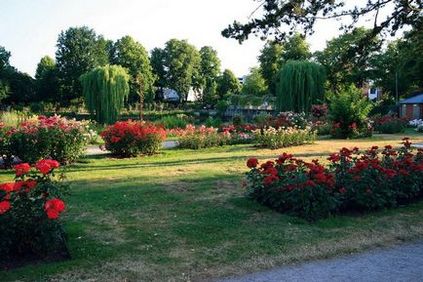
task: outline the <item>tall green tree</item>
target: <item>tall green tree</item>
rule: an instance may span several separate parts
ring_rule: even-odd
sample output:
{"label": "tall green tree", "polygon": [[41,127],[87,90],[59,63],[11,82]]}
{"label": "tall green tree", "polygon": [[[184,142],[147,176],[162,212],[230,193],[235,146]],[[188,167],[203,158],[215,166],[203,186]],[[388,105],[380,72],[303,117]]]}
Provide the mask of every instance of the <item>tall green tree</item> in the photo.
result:
{"label": "tall green tree", "polygon": [[364,28],[357,28],[351,32],[342,35],[327,42],[327,47],[322,51],[314,53],[317,61],[325,67],[330,87],[333,91],[337,91],[345,85],[355,84],[358,87],[362,87],[365,81],[369,79],[370,75],[369,71],[371,66],[371,58],[381,47],[381,41],[379,38],[375,37],[368,41],[361,53],[356,53],[354,47],[358,46],[363,39],[366,38],[371,31]]}
{"label": "tall green tree", "polygon": [[98,67],[80,76],[83,89],[83,93],[85,100],[85,104],[94,119],[103,124],[110,124],[116,121],[125,101],[128,97],[129,91],[129,86],[128,82],[130,78],[125,68],[115,65],[107,65],[102,67]]}
{"label": "tall green tree", "polygon": [[0,102],[9,96],[10,91],[10,87],[7,78],[8,69],[10,69],[9,58],[10,60],[11,53],[4,48],[4,47],[0,46]]}
{"label": "tall green tree", "polygon": [[98,66],[102,66],[108,64],[109,60],[109,56],[107,47],[109,42],[101,36],[98,36],[93,29],[84,26],[82,27],[72,27],[60,33],[57,42],[56,61],[59,79],[59,83],[61,96],[61,101],[66,104],[73,99],[81,97],[82,93],[82,89],[79,79],[80,76],[90,70]]}
{"label": "tall green tree", "polygon": [[258,58],[260,65],[260,69],[263,77],[266,81],[269,91],[273,96],[276,92],[276,81],[277,75],[281,68],[283,64],[283,60],[282,56],[284,51],[284,47],[281,43],[274,41],[268,41],[263,48]]}
{"label": "tall green tree", "polygon": [[245,79],[244,83],[242,87],[242,94],[246,95],[255,96],[263,96],[267,94],[268,94],[268,90],[266,82],[261,73],[260,69],[258,68],[251,68],[250,73]]}
{"label": "tall green tree", "polygon": [[120,65],[128,69],[129,75],[131,76],[130,83],[130,87],[129,102],[144,101],[144,99],[150,102],[154,99],[154,91],[153,87],[155,78],[148,54],[145,48],[138,42],[129,36],[124,36],[113,44],[111,52],[111,64]]}
{"label": "tall green tree", "polygon": [[165,86],[175,90],[180,94],[180,102],[187,102],[188,93],[191,88],[197,91],[201,89],[201,82],[200,69],[201,57],[199,51],[185,40],[172,39],[165,43],[165,47],[162,52],[163,58],[163,65],[153,67],[156,69],[162,69],[165,73],[164,77],[165,79]]}
{"label": "tall green tree", "polygon": [[312,104],[322,101],[324,97],[324,86],[325,80],[324,69],[322,66],[312,62],[304,61],[289,61],[280,71],[277,89],[277,110],[282,111],[309,112]]}
{"label": "tall green tree", "polygon": [[222,75],[218,78],[217,83],[217,92],[219,99],[223,99],[228,96],[233,95],[239,94],[241,91],[242,86],[239,80],[230,69],[225,69]]}
{"label": "tall green tree", "polygon": [[150,62],[152,67],[153,73],[154,74],[156,78],[155,82],[155,86],[160,89],[162,89],[167,86],[167,72],[165,68],[166,60],[166,55],[164,50],[160,48],[155,48],[151,51],[151,55]]}
{"label": "tall green tree", "polygon": [[48,56],[44,56],[40,61],[37,66],[35,75],[36,83],[36,100],[38,101],[55,102],[59,102],[58,85],[57,73],[56,64],[54,59]]}
{"label": "tall green tree", "polygon": [[304,36],[299,33],[295,33],[293,36],[289,37],[287,41],[284,44],[284,51],[282,55],[282,60],[286,62],[290,60],[307,60],[311,57],[310,46],[307,42]]}
{"label": "tall green tree", "polygon": [[209,46],[205,46],[200,49],[201,64],[200,62],[200,73],[202,88],[202,99],[204,102],[214,104],[217,99],[217,81],[219,76],[221,72],[220,67],[221,63],[216,50]]}

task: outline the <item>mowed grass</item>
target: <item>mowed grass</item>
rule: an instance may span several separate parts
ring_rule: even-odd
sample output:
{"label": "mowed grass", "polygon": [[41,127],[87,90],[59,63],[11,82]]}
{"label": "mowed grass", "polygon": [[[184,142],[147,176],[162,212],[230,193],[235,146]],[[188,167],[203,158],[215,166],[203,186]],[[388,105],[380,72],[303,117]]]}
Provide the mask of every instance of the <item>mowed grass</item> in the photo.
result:
{"label": "mowed grass", "polygon": [[[129,159],[113,159],[106,156],[91,156],[67,168],[67,175],[72,187],[72,193],[67,199],[68,209],[63,221],[68,234],[72,260],[52,263],[42,263],[0,273],[0,281],[20,280],[25,281],[82,281],[187,281],[211,280],[222,277],[250,272],[279,265],[355,252],[378,246],[387,246],[403,240],[411,240],[423,237],[423,203],[363,215],[337,216],[311,224],[297,218],[276,213],[244,197],[241,182],[246,171],[245,160],[253,155],[261,160],[271,159],[285,151],[306,159],[325,159],[328,154],[341,148],[357,146],[364,149],[373,145],[400,145],[402,135],[378,135],[370,139],[354,140],[319,140],[315,144],[276,150],[257,149],[249,145],[231,146],[201,150],[165,150],[159,155]],[[0,181],[11,180],[12,172],[0,172]],[[423,135],[414,134],[413,141],[423,142]]]}

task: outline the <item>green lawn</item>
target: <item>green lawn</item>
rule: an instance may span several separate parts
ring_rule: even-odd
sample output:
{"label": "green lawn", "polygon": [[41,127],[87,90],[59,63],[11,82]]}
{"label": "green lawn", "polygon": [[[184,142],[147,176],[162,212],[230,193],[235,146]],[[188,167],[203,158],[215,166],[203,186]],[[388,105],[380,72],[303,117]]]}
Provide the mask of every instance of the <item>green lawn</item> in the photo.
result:
{"label": "green lawn", "polygon": [[[377,135],[371,139],[355,140],[319,140],[316,144],[277,150],[256,149],[248,145],[232,146],[196,151],[190,150],[165,150],[159,155],[129,159],[113,159],[102,156],[89,157],[68,168],[67,174],[72,186],[72,195],[67,198],[68,210],[63,219],[69,238],[69,245],[73,259],[68,261],[35,265],[0,273],[0,280],[51,280],[136,281],[174,281],[201,280],[248,272],[303,260],[326,257],[363,250],[371,247],[388,245],[404,240],[410,240],[423,237],[423,202],[404,207],[360,216],[339,216],[310,224],[300,219],[276,213],[245,198],[240,183],[246,170],[245,161],[249,156],[255,156],[262,160],[274,157],[285,151],[293,153],[304,158],[325,158],[327,154],[344,146],[368,148],[372,145],[399,144],[402,135]],[[10,180],[13,173],[2,171],[0,175],[0,180]],[[414,135],[413,139],[423,143],[423,135]]]}

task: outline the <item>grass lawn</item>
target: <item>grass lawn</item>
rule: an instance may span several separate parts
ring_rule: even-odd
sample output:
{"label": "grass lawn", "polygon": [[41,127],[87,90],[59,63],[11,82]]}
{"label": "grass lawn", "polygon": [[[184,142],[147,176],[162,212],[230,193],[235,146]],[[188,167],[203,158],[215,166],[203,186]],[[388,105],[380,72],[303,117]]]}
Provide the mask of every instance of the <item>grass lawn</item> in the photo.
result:
{"label": "grass lawn", "polygon": [[[257,149],[248,145],[230,146],[197,151],[189,150],[165,150],[159,155],[129,159],[111,159],[104,156],[91,156],[68,168],[67,175],[72,184],[72,195],[67,198],[68,210],[63,219],[69,238],[69,245],[73,259],[68,261],[34,265],[14,270],[0,272],[0,281],[19,280],[43,280],[140,281],[170,281],[204,280],[268,268],[278,265],[311,259],[328,257],[362,250],[372,247],[389,245],[404,240],[423,238],[423,202],[396,209],[383,211],[361,216],[338,216],[310,224],[297,218],[276,213],[245,198],[240,184],[246,171],[245,162],[248,157],[254,156],[262,160],[275,157],[285,151],[307,159],[316,158],[324,159],[328,154],[344,146],[365,148],[375,145],[399,145],[402,135],[378,135],[370,139],[354,140],[319,140],[315,144],[276,150]],[[10,180],[13,173],[2,171],[0,175],[0,180]],[[423,135],[412,134],[413,141],[423,142]]]}

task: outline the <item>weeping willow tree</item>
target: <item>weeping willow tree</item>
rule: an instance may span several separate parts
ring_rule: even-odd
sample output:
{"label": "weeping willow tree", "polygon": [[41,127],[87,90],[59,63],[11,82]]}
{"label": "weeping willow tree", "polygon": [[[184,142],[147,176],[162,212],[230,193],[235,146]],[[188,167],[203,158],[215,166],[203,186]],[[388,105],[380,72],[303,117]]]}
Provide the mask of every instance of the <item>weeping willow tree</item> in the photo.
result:
{"label": "weeping willow tree", "polygon": [[98,67],[82,75],[80,79],[83,89],[83,94],[86,106],[94,119],[100,123],[105,124],[110,124],[116,121],[121,109],[123,108],[125,100],[128,98],[129,90],[129,86],[128,82],[130,77],[127,72],[123,67],[115,65],[107,65],[102,67]]}
{"label": "weeping willow tree", "polygon": [[325,73],[323,68],[321,65],[307,61],[288,61],[282,68],[279,74],[276,92],[277,98],[276,105],[278,111],[310,112],[311,105],[324,99],[324,93]]}

